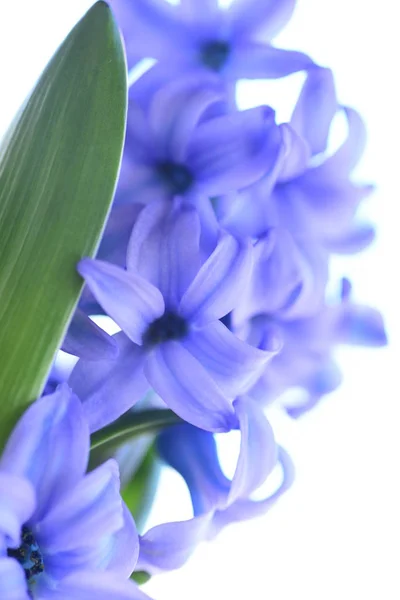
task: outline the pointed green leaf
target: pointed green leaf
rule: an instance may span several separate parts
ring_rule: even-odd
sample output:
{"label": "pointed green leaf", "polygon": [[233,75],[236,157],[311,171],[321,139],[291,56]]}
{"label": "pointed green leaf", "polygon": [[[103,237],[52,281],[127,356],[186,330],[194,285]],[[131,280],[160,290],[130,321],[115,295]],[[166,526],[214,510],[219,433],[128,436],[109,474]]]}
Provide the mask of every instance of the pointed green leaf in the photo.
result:
{"label": "pointed green leaf", "polygon": [[0,447],[21,411],[40,394],[58,346],[62,339],[82,286],[82,281],[76,273],[76,263],[82,256],[93,255],[97,247],[113,194],[121,156],[125,126],[126,104],[126,65],[119,34],[107,4],[99,1],[75,27],[50,62],[17,119],[9,130],[0,153]]}

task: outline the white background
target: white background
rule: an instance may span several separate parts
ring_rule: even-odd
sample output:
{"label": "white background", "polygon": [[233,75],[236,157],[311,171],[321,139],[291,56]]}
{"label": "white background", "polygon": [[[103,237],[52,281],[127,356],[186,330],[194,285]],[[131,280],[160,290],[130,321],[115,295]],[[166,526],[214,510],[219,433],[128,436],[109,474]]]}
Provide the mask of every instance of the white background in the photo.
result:
{"label": "white background", "polygon": [[[312,600],[379,598],[398,600],[400,596],[399,567],[400,517],[399,367],[400,347],[399,288],[400,236],[399,219],[400,131],[398,110],[400,105],[399,74],[398,8],[395,0],[299,0],[294,18],[279,39],[280,46],[308,51],[318,63],[334,68],[340,101],[360,109],[368,125],[369,147],[357,172],[359,178],[377,183],[378,191],[365,207],[364,213],[377,223],[379,230],[378,242],[361,256],[336,261],[334,275],[344,273],[354,280],[357,299],[380,308],[385,315],[390,339],[389,348],[381,350],[342,349],[338,355],[345,374],[345,384],[327,399],[311,414],[295,424],[279,414],[272,415],[278,439],[290,452],[296,464],[297,479],[294,487],[265,518],[229,527],[214,543],[203,545],[183,570],[156,578],[145,589],[158,600],[199,600],[205,598],[270,598],[274,600],[305,598]],[[0,132],[4,129],[54,50],[76,21],[91,4],[91,0],[15,0],[11,2],[1,1],[0,44]],[[188,517],[188,498],[183,485],[174,473],[164,475],[151,523]],[[268,102],[275,106],[287,106],[287,84],[273,85],[270,92],[256,84],[244,92],[244,104]]]}

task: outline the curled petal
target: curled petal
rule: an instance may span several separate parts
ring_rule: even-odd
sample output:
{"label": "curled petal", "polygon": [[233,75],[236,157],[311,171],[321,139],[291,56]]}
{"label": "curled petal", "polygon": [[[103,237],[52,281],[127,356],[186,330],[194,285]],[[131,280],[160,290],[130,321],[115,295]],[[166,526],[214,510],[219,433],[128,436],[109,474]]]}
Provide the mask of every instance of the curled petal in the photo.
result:
{"label": "curled petal", "polygon": [[234,308],[240,295],[247,286],[251,273],[253,261],[253,249],[250,241],[239,241],[224,232],[216,248],[209,258],[202,266],[195,278],[183,296],[179,309],[183,316],[197,325],[201,326],[218,319],[224,316]]}
{"label": "curled petal", "polygon": [[336,152],[330,157],[318,168],[322,178],[347,178],[351,172],[358,163],[363,154],[366,143],[366,127],[359,113],[355,110],[349,107],[342,107],[347,119],[348,127],[348,134],[346,139]]}
{"label": "curled petal", "polygon": [[231,483],[222,472],[219,461],[215,439],[212,433],[197,428],[186,424],[164,430],[157,438],[157,448],[161,457],[184,478],[190,492],[195,517],[226,506]]}
{"label": "curled petal", "polygon": [[231,430],[234,419],[234,413],[230,399],[226,397],[207,371],[200,362],[193,357],[180,343],[171,341],[163,344],[152,351],[146,360],[145,373],[149,382],[156,392],[174,412],[188,422],[203,429],[214,432]]}
{"label": "curled petal", "polygon": [[11,558],[0,558],[0,597],[6,600],[30,600],[31,596],[28,590],[24,570],[16,560]]}
{"label": "curled petal", "polygon": [[241,436],[240,452],[227,503],[229,506],[239,498],[249,498],[252,492],[263,484],[274,467],[277,460],[277,448],[272,429],[259,404],[249,398],[240,397],[234,401],[234,408],[239,421]]}
{"label": "curled petal", "polygon": [[280,344],[267,349],[261,350],[250,345],[236,337],[225,325],[218,321],[205,326],[200,330],[191,332],[183,342],[184,346],[207,370],[224,394],[233,397],[245,392],[256,381],[263,371],[267,362],[273,357],[280,348]]}
{"label": "curled petal", "polygon": [[81,403],[66,384],[61,384],[54,393],[38,400],[24,413],[11,434],[1,458],[0,469],[25,478],[31,482],[36,492],[37,506],[33,519],[37,521],[70,489],[82,478],[86,470],[89,451],[89,431],[84,417]]}
{"label": "curled petal", "polygon": [[249,498],[243,499],[239,499],[224,510],[214,513],[212,524],[208,531],[210,539],[218,534],[221,529],[230,523],[253,518],[264,514],[270,510],[276,502],[291,486],[294,480],[294,466],[287,452],[282,448],[278,446],[278,462],[281,466],[283,474],[281,484],[275,492],[263,500],[253,500]]}
{"label": "curled petal", "polygon": [[307,69],[313,65],[312,60],[306,55],[300,52],[280,49],[274,47],[268,44],[262,44],[254,42],[242,42],[234,47],[225,68],[223,72],[224,76],[229,79],[264,79],[262,78],[274,79],[284,77],[293,73]]}
{"label": "curled petal", "polygon": [[337,101],[333,75],[330,69],[315,66],[307,71],[307,77],[296,105],[291,120],[291,125],[308,143],[313,154],[324,152],[327,147],[329,131],[333,119],[339,107]]}
{"label": "curled petal", "polygon": [[28,480],[6,472],[0,472],[0,537],[5,535],[6,545],[16,548],[20,545],[21,528],[31,517],[34,511],[36,503],[34,489]]}
{"label": "curled petal", "polygon": [[211,517],[210,513],[185,521],[167,523],[151,528],[144,536],[140,536],[140,550],[137,569],[153,574],[158,572],[171,570],[179,568],[186,562],[196,547],[206,536]]}
{"label": "curled petal", "polygon": [[145,208],[140,215],[132,234],[128,249],[127,264],[129,273],[138,273],[160,290],[163,296],[167,308],[176,308],[180,299],[200,267],[201,257],[199,250],[200,230],[200,222],[197,214],[193,207],[170,207],[162,203],[154,203]]}
{"label": "curled petal", "polygon": [[235,0],[229,10],[229,18],[232,24],[234,35],[240,38],[256,38],[264,42],[270,41],[284,27],[291,17],[295,6],[295,0]]}
{"label": "curled petal", "polygon": [[150,323],[160,317],[163,313],[165,308],[161,292],[141,277],[109,263],[90,259],[83,259],[78,265],[78,270],[89,286],[98,301],[107,313],[123,330],[133,342],[141,344],[143,334]]}
{"label": "curled petal", "polygon": [[91,433],[107,425],[119,417],[144,396],[148,389],[148,385],[143,373],[143,367],[145,356],[143,349],[132,342],[121,332],[113,336],[119,347],[119,355],[117,360],[87,361],[80,359],[71,374],[69,384],[82,400],[84,413],[88,421]]}
{"label": "curled petal", "polygon": [[210,196],[214,196],[231,192],[250,185],[272,170],[279,155],[281,140],[279,129],[275,122],[275,113],[270,107],[259,107],[211,119],[197,128],[192,137],[188,150],[188,165],[195,174],[202,191]]}
{"label": "curled petal", "polygon": [[179,78],[175,78],[157,92],[151,102],[149,114],[149,121],[155,140],[157,151],[175,161],[181,164],[186,158],[187,146],[195,132],[195,127],[210,106],[215,103],[223,101],[224,95],[220,82],[212,75],[205,74],[201,77],[195,72]]}
{"label": "curled petal", "polygon": [[295,129],[288,124],[282,124],[280,127],[282,138],[282,143],[284,151],[280,156],[281,165],[280,163],[278,182],[281,182],[292,179],[300,175],[306,170],[310,156],[310,148],[306,141],[297,133]]}
{"label": "curled petal", "polygon": [[118,347],[112,337],[98,326],[82,311],[78,309],[75,313],[70,325],[62,346],[63,351],[88,360],[113,359],[118,355]]}

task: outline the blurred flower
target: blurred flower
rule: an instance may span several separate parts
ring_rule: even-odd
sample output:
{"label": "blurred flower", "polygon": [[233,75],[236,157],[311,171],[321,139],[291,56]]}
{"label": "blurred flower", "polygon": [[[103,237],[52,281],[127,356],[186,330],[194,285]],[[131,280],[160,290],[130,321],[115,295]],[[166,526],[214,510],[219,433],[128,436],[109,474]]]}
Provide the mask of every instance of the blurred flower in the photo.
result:
{"label": "blurred flower", "polygon": [[[158,437],[158,449],[162,458],[182,475],[189,489],[192,500],[194,517],[190,520],[162,524],[151,529],[140,538],[140,552],[137,568],[150,573],[179,568],[187,559],[200,541],[214,537],[223,527],[232,522],[248,519],[265,513],[290,486],[293,480],[293,470],[290,459],[284,451],[276,446],[272,430],[260,407],[252,400],[243,397],[235,400],[234,407],[237,426],[241,433],[240,451],[233,479],[229,480],[223,473],[220,466],[214,436],[210,433],[186,424],[167,429]],[[250,497],[267,479],[278,461],[282,464],[284,479],[276,491],[263,500],[255,500]]]}
{"label": "blurred flower", "polygon": [[315,406],[324,395],[333,391],[340,385],[342,377],[333,355],[334,351],[339,344],[347,344],[371,347],[380,347],[386,345],[387,339],[382,317],[378,310],[354,303],[350,298],[351,285],[345,278],[342,283],[341,301],[334,304],[325,304],[314,315],[301,319],[273,319],[270,315],[259,316],[252,320],[250,338],[254,342],[254,336],[262,335],[264,326],[269,332],[272,326],[276,327],[283,340],[283,348],[280,354],[274,357],[267,366],[264,373],[249,393],[254,398],[263,403],[269,403],[291,388],[301,388],[306,398],[300,406],[287,406],[287,412],[293,417],[298,417]]}
{"label": "blurred flower", "polygon": [[311,59],[303,53],[279,49],[271,45],[271,41],[290,19],[296,0],[235,0],[229,8],[220,8],[218,0],[183,0],[178,6],[172,6],[163,0],[112,0],[111,4],[124,35],[129,65],[133,67],[141,58],[152,58],[157,60],[156,70],[165,71],[171,79],[178,73],[193,70],[201,72],[212,71],[227,81],[235,81],[242,78],[278,78],[309,67],[312,63]]}
{"label": "blurred flower", "polygon": [[81,404],[64,383],[54,393],[39,400],[26,411],[11,434],[0,461],[0,590],[2,600],[55,599],[73,598],[83,600],[93,595],[98,599],[135,600],[148,598],[131,582],[127,581],[135,565],[139,549],[136,529],[132,518],[124,506],[119,493],[118,465],[112,459],[85,476],[89,451],[89,431],[83,417]]}

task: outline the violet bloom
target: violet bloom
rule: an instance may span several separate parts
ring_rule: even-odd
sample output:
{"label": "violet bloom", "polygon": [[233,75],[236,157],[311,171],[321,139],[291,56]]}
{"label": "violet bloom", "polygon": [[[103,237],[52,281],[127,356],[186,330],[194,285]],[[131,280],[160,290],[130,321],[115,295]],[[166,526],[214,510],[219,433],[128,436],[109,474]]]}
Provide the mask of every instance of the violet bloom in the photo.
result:
{"label": "violet bloom", "polygon": [[[373,232],[371,227],[354,223],[355,214],[360,203],[373,189],[371,185],[359,185],[352,182],[351,173],[361,157],[364,149],[366,136],[364,124],[356,111],[338,104],[332,74],[329,69],[313,67],[309,72],[292,117],[291,126],[300,136],[304,145],[303,159],[293,163],[291,155],[283,152],[272,175],[257,184],[240,193],[235,205],[230,198],[220,209],[219,218],[224,226],[237,235],[249,235],[257,237],[264,234],[272,227],[286,228],[297,241],[306,239],[317,244],[316,249],[322,252],[350,253],[360,251],[373,240]],[[326,152],[332,120],[338,111],[342,111],[347,119],[348,131],[347,137],[340,147],[331,155]]]}
{"label": "violet bloom", "polygon": [[[158,438],[158,450],[162,458],[182,475],[190,491],[193,507],[194,517],[186,521],[166,523],[152,528],[140,538],[140,551],[137,569],[152,573],[179,568],[188,558],[198,543],[205,539],[211,539],[224,527],[230,523],[255,517],[268,511],[282,494],[289,488],[293,480],[293,467],[287,454],[276,446],[272,430],[259,405],[248,398],[241,397],[235,400],[234,407],[237,426],[241,433],[240,451],[234,475],[231,481],[223,473],[219,463],[214,436],[210,433],[185,424],[166,429]],[[268,478],[278,461],[284,470],[282,482],[276,491],[263,500],[253,500],[251,496]]]}
{"label": "violet bloom", "polygon": [[197,204],[203,196],[207,198],[229,193],[251,185],[273,169],[279,153],[281,144],[281,132],[275,122],[275,113],[270,107],[262,106],[248,110],[226,114],[224,91],[209,77],[188,76],[167,83],[146,99],[146,109],[131,99],[129,106],[126,141],[120,178],[115,200],[116,204],[137,202],[146,203],[155,199],[170,199],[176,196],[184,197],[190,203]]}
{"label": "violet bloom", "polygon": [[66,385],[60,385],[56,392],[39,400],[28,409],[17,424],[9,439],[0,461],[0,593],[2,600],[70,600],[86,600],[92,597],[102,600],[113,598],[117,600],[144,600],[148,598],[128,579],[136,563],[139,547],[135,525],[119,494],[119,476],[116,461],[110,460],[85,476],[89,452],[89,430],[83,415],[81,403]]}
{"label": "violet bloom", "polygon": [[236,337],[219,320],[232,310],[242,289],[246,286],[252,263],[252,247],[250,242],[240,241],[223,232],[213,253],[207,259],[200,250],[200,224],[196,211],[190,207],[182,209],[161,202],[148,205],[140,214],[133,231],[128,251],[126,270],[106,262],[86,259],[79,263],[79,271],[103,309],[123,330],[114,337],[120,347],[117,360],[79,361],[70,378],[70,384],[82,400],[92,430],[98,429],[115,419],[141,399],[151,386],[170,408],[186,421],[210,431],[225,431],[231,429],[234,418],[233,400],[256,380],[267,362],[279,348],[275,339],[263,341],[262,349],[250,346]]}
{"label": "violet bloom", "polygon": [[271,45],[271,41],[291,17],[295,4],[295,0],[235,0],[229,8],[220,8],[218,0],[184,0],[177,6],[172,6],[162,0],[112,0],[111,5],[124,35],[129,65],[133,66],[140,58],[152,58],[157,60],[156,70],[166,70],[171,78],[180,72],[195,71],[199,72],[210,71],[218,74],[228,82],[244,78],[278,78],[309,67],[313,61],[303,53],[279,49]]}
{"label": "violet bloom", "polygon": [[342,377],[333,355],[335,348],[340,344],[380,347],[386,345],[387,339],[381,314],[374,308],[356,304],[350,299],[351,285],[347,280],[343,280],[340,301],[335,304],[325,305],[311,317],[300,319],[287,320],[271,317],[270,315],[260,316],[252,320],[250,339],[254,340],[263,335],[264,326],[269,332],[273,323],[278,329],[283,340],[283,349],[267,366],[264,373],[249,393],[254,398],[263,403],[271,402],[290,388],[301,388],[305,399],[301,405],[287,407],[287,411],[291,416],[296,417],[313,408],[325,394],[332,392],[340,385]]}

